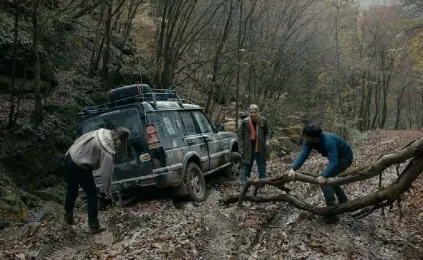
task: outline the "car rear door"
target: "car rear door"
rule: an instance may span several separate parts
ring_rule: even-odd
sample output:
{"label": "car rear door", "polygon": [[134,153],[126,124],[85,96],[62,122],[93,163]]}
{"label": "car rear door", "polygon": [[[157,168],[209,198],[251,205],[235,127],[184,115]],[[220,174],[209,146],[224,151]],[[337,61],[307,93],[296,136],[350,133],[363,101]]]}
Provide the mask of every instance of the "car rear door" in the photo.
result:
{"label": "car rear door", "polygon": [[166,166],[169,166],[173,169],[182,168],[182,160],[184,156],[190,149],[184,138],[183,123],[177,111],[171,110],[166,110],[162,111],[158,111],[152,112],[148,114],[149,120],[155,123],[158,128],[159,132],[160,141],[165,153],[166,161]]}
{"label": "car rear door", "polygon": [[[152,164],[149,153],[144,125],[142,115],[136,107],[131,107],[129,108],[119,109],[99,115],[93,118],[86,120],[83,124],[83,131],[84,133],[101,128],[105,128],[111,130],[120,127],[124,127],[130,130],[130,135],[128,141],[128,158],[119,158],[115,161],[113,178],[113,182],[134,178],[150,174],[152,171]],[[100,173],[95,171],[94,176],[97,183],[101,183]]]}

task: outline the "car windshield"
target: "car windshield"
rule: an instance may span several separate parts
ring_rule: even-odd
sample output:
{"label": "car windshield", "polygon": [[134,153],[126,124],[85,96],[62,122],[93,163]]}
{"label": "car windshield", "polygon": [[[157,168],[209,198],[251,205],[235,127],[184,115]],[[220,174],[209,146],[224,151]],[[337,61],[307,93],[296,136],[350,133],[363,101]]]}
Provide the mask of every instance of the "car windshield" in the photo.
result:
{"label": "car windshield", "polygon": [[106,113],[88,120],[83,123],[83,132],[85,133],[101,128],[103,128],[111,130],[115,129],[119,127],[124,127],[130,130],[130,137],[140,136],[141,132],[141,124],[139,114],[137,110],[133,109],[129,109],[127,110],[118,110]]}

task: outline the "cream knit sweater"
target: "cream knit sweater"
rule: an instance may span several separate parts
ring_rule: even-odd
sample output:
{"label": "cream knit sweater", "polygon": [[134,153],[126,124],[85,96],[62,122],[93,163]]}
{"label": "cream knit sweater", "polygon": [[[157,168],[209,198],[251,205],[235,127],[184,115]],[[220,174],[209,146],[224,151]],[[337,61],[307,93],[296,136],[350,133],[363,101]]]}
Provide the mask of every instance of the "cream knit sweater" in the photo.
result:
{"label": "cream knit sweater", "polygon": [[103,186],[103,190],[106,195],[106,198],[111,199],[111,185],[114,168],[114,157],[116,154],[115,148],[112,140],[111,133],[113,131],[101,128],[100,129],[87,133],[78,138],[65,154],[69,153],[73,161],[80,167],[84,169],[90,169],[94,171],[97,171],[101,174]]}

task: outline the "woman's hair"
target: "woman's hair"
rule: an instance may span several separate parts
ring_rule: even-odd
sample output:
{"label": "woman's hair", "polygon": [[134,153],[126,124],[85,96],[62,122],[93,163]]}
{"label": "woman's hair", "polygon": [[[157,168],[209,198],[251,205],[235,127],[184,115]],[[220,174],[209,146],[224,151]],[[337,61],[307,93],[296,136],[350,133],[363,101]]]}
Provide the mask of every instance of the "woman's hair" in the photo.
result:
{"label": "woman's hair", "polygon": [[115,130],[112,130],[112,138],[115,148],[117,157],[126,157],[128,156],[127,145],[127,141],[129,137],[130,132],[127,128],[121,127],[120,127]]}
{"label": "woman's hair", "polygon": [[256,110],[258,113],[259,111],[259,107],[255,104],[251,104],[249,107],[248,111],[251,112],[249,111]]}
{"label": "woman's hair", "polygon": [[305,137],[318,137],[320,138],[322,134],[322,129],[316,124],[313,123],[306,125],[303,130],[302,136]]}

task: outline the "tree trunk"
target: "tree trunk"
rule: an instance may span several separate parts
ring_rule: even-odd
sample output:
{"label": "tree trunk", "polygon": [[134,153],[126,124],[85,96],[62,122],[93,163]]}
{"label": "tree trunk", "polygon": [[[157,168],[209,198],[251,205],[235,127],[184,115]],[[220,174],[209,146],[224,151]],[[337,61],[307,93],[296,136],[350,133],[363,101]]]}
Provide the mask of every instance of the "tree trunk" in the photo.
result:
{"label": "tree trunk", "polygon": [[8,120],[8,123],[6,127],[8,130],[13,124],[13,117],[15,108],[15,104],[14,93],[16,85],[16,53],[18,37],[18,33],[19,13],[20,6],[18,1],[14,0],[15,7],[14,26],[14,37],[12,51],[13,58],[12,63],[12,81],[9,88],[10,98],[10,108]]}
{"label": "tree trunk", "polygon": [[412,130],[413,127],[412,122],[412,99],[410,93],[408,95],[408,102],[409,106],[408,113],[409,129],[410,130]]}
{"label": "tree trunk", "polygon": [[205,111],[206,114],[208,114],[210,109],[212,97],[214,96],[215,87],[218,73],[220,68],[219,60],[224,48],[224,43],[226,42],[232,22],[232,17],[233,9],[232,0],[230,0],[229,3],[229,10],[228,15],[223,32],[216,50],[213,61],[213,67],[212,74],[211,85],[209,88],[208,96]]}
{"label": "tree trunk", "polygon": [[[103,3],[101,7],[100,16],[96,30],[96,35],[94,40],[94,44],[91,55],[90,61],[90,65],[89,74],[93,76],[97,74],[97,71],[99,62],[101,55],[102,49],[104,44],[104,40],[105,38],[104,33],[102,34],[100,29],[102,22],[103,24],[103,20],[105,9],[105,4]],[[97,49],[97,47],[100,37],[101,36],[102,37],[100,45]]]}
{"label": "tree trunk", "polygon": [[397,130],[399,129],[400,116],[401,110],[401,94],[397,99],[396,106],[397,104],[396,113],[396,117],[394,129]]}
{"label": "tree trunk", "polygon": [[[138,2],[137,2],[134,8],[131,7],[129,12],[128,17],[127,25],[125,28],[124,39],[121,47],[121,51],[120,56],[118,60],[118,64],[116,69],[115,74],[117,74],[119,73],[122,66],[123,60],[123,50],[125,47],[130,35],[132,28],[133,19],[135,18],[138,8],[141,3],[141,1],[140,1]],[[131,1],[131,6],[132,6],[133,3]]]}
{"label": "tree trunk", "polygon": [[403,95],[405,91],[408,86],[409,85],[405,85],[401,90],[401,91],[397,98],[396,105],[396,116],[395,125],[394,129],[397,130],[399,129],[400,119],[402,117],[400,117],[402,109],[401,102]]}
{"label": "tree trunk", "polygon": [[[420,105],[422,108],[423,104],[423,88],[421,88],[420,91],[420,100],[421,98]],[[420,130],[423,130],[423,118],[420,118]],[[421,109],[420,110],[421,112]]]}
{"label": "tree trunk", "polygon": [[376,128],[376,124],[378,119],[379,111],[380,88],[380,79],[378,79],[378,81],[376,85],[375,86],[374,103],[375,101],[375,112],[372,123],[371,128],[374,129]]}
{"label": "tree trunk", "polygon": [[111,28],[112,16],[113,4],[113,0],[108,0],[110,1],[106,4],[108,5],[107,16],[105,25],[105,29],[104,33],[105,37],[105,42],[106,44],[103,56],[102,67],[102,78],[104,89],[108,90],[111,86],[110,87],[109,68],[110,53],[111,35]]}
{"label": "tree trunk", "polygon": [[19,88],[17,102],[16,108],[16,112],[14,116],[13,123],[14,124],[16,123],[18,116],[19,118],[20,110],[20,106],[21,98],[23,91],[24,86],[26,81],[26,76],[27,64],[25,63],[24,69],[23,74],[24,72],[24,80],[21,84]]}
{"label": "tree trunk", "polygon": [[242,25],[243,9],[243,2],[242,0],[238,0],[239,4],[239,27],[237,41],[237,66],[236,87],[236,117],[235,128],[238,129],[239,125],[238,120],[239,122],[239,111],[240,105],[239,107],[240,91],[240,73],[241,53],[241,47],[242,49],[241,42]]}
{"label": "tree trunk", "polygon": [[33,50],[34,72],[34,86],[35,100],[34,117],[34,121],[35,125],[42,123],[43,119],[42,105],[41,103],[40,80],[40,72],[39,49],[39,39],[38,16],[38,12],[40,0],[32,0],[32,14],[33,36]]}
{"label": "tree trunk", "polygon": [[389,86],[390,83],[389,76],[385,75],[385,71],[383,74],[382,85],[382,110],[380,120],[379,128],[383,129],[386,121],[387,115],[387,110],[388,110],[387,106],[387,102]]}
{"label": "tree trunk", "polygon": [[382,129],[384,128],[387,116],[387,112],[388,108],[387,107],[387,103],[388,93],[384,91],[383,95],[382,104],[382,112],[381,114],[379,128]]}
{"label": "tree trunk", "polygon": [[366,89],[366,75],[365,71],[363,71],[362,78],[362,87],[360,104],[359,113],[359,121],[360,119],[359,125],[359,129],[362,131],[364,131],[365,127],[365,115],[364,106],[366,97],[365,93]]}

